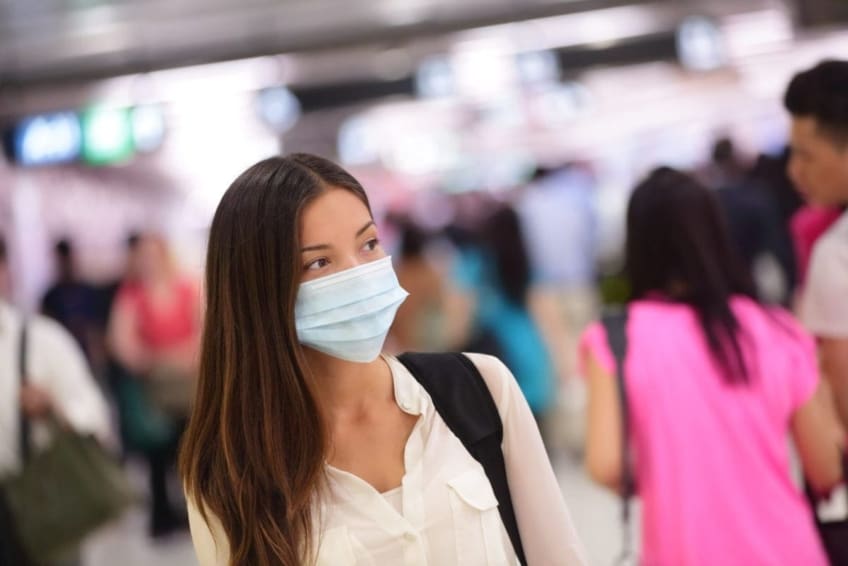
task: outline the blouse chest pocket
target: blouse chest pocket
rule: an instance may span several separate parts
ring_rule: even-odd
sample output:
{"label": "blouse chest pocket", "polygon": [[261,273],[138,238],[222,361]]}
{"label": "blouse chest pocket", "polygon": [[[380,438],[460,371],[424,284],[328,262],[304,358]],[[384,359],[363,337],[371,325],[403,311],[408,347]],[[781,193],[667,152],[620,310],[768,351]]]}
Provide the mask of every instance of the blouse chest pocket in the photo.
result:
{"label": "blouse chest pocket", "polygon": [[357,540],[350,535],[346,526],[330,528],[321,535],[318,548],[316,566],[373,566],[373,562],[364,554],[364,550]]}
{"label": "blouse chest pocket", "polygon": [[466,566],[514,566],[516,562],[513,550],[503,527],[498,508],[498,502],[488,479],[482,469],[471,469],[453,478],[448,481],[450,505],[455,528],[458,559],[457,563]]}

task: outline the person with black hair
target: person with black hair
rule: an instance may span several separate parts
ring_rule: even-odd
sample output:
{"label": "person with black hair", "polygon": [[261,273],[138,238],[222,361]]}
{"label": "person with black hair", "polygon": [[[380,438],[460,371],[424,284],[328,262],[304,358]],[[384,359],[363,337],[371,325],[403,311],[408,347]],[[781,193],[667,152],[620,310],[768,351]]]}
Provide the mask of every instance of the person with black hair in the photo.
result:
{"label": "person with black hair", "polygon": [[[579,162],[572,162],[556,168],[538,170],[532,181],[522,192],[516,205],[534,276],[533,311],[537,323],[541,329],[554,363],[556,375],[564,386],[563,401],[572,393],[576,371],[574,355],[578,334],[593,317],[597,309],[598,254],[600,247],[600,227],[597,196],[597,180],[590,166]],[[579,428],[563,424],[562,428]]]}
{"label": "person with black hair", "polygon": [[[848,61],[823,61],[810,69],[796,75],[789,85],[784,98],[784,105],[792,117],[790,175],[801,193],[813,204],[844,208],[848,203]],[[814,247],[800,304],[800,316],[807,328],[818,338],[823,372],[834,390],[843,423],[848,424],[848,213],[844,213],[817,241]]]}
{"label": "person with black hair", "polygon": [[63,238],[56,243],[54,247],[56,280],[43,297],[41,308],[43,313],[61,324],[73,335],[91,364],[96,330],[97,302],[95,289],[78,278],[74,246],[69,239]]}
{"label": "person with black hair", "polygon": [[442,328],[445,293],[443,276],[428,256],[428,248],[431,244],[431,235],[408,218],[401,218],[396,221],[400,233],[399,246],[395,268],[399,282],[410,294],[406,301],[398,308],[387,342],[395,351],[439,351],[445,348],[445,333]]}
{"label": "person with black hair", "polygon": [[[657,169],[633,191],[627,215],[626,269],[632,291],[625,330],[628,346],[623,372],[627,403],[622,405],[616,374],[618,369],[603,324],[592,325],[582,337],[580,354],[589,389],[586,464],[593,479],[614,490],[621,489],[625,466],[631,471],[642,502],[642,563],[684,566],[776,564],[826,565],[826,558],[816,532],[811,510],[791,478],[788,431],[795,441],[807,479],[816,491],[825,494],[843,480],[839,449],[846,441],[825,388],[820,387],[814,342],[786,311],[759,303],[751,278],[732,246],[723,215],[714,192],[683,173],[667,168]],[[633,471],[623,455],[622,419],[626,419],[627,443],[632,449]]]}
{"label": "person with black hair", "polygon": [[482,221],[474,244],[465,247],[458,256],[453,275],[456,283],[464,292],[473,294],[471,340],[460,349],[480,351],[501,357],[514,374],[537,420],[542,424],[556,401],[556,383],[553,359],[534,313],[535,288],[533,270],[523,235],[521,219],[511,206],[500,206]]}
{"label": "person with black hair", "polygon": [[740,157],[737,151],[733,140],[728,137],[722,137],[714,142],[711,153],[711,176],[710,183],[717,187],[724,187],[737,185],[744,181],[747,174],[747,166]]}
{"label": "person with black hair", "polygon": [[788,218],[782,217],[779,199],[769,179],[761,177],[768,158],[761,156],[753,167],[740,156],[732,139],[728,137],[722,137],[714,142],[711,153],[711,161],[699,179],[711,188],[716,189],[719,202],[727,218],[731,241],[753,276],[760,297],[773,303],[788,304],[795,284],[796,271],[791,239],[788,230]]}

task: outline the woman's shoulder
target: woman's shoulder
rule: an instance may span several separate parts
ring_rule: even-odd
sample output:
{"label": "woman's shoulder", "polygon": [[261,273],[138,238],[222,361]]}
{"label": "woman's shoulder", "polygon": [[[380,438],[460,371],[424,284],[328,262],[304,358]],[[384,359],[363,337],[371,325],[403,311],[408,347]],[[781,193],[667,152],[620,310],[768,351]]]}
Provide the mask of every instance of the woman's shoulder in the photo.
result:
{"label": "woman's shoulder", "polygon": [[491,379],[499,382],[511,376],[508,368],[500,359],[493,355],[470,352],[465,352],[464,355],[471,360],[485,379],[488,375]]}
{"label": "woman's shoulder", "polygon": [[734,313],[739,320],[741,327],[749,330],[755,330],[756,334],[763,336],[771,344],[788,343],[799,343],[806,346],[813,343],[814,339],[794,315],[782,307],[774,305],[764,305],[745,297],[738,297],[733,300]]}
{"label": "woman's shoulder", "polygon": [[514,376],[506,364],[496,357],[488,354],[474,353],[468,352],[464,354],[475,366],[484,380],[495,403],[498,408],[499,413],[503,413],[503,410],[509,402],[511,392],[510,387],[515,381]]}
{"label": "woman's shoulder", "polygon": [[[626,316],[626,331],[630,339],[636,333],[646,331],[655,332],[658,324],[663,325],[676,322],[688,322],[693,316],[694,312],[691,307],[682,303],[665,300],[646,299],[633,301],[627,304],[625,312]],[[597,319],[586,327],[582,333],[580,342],[585,346],[597,346],[602,343],[606,343],[606,322],[608,315],[612,315],[614,311],[600,313]]]}

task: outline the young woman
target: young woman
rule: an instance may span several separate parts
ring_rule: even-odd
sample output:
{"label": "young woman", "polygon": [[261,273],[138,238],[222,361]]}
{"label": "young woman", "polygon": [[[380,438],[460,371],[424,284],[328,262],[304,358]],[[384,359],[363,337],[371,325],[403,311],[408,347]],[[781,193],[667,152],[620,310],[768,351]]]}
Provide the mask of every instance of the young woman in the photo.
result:
{"label": "young woman", "polygon": [[500,205],[484,219],[479,230],[479,245],[460,252],[453,275],[458,287],[472,296],[473,320],[472,343],[477,342],[481,348],[488,348],[501,357],[513,372],[538,422],[544,423],[556,400],[556,380],[552,352],[548,349],[549,344],[562,344],[542,332],[551,325],[544,325],[543,308],[537,308],[542,294],[534,285],[532,269],[519,216],[511,206]]}
{"label": "young woman", "polygon": [[[138,446],[132,446],[135,433],[130,432],[125,419],[124,432],[128,447],[142,450],[149,462],[151,500],[150,533],[154,538],[165,536],[176,530],[186,529],[186,511],[180,502],[174,501],[167,488],[169,476],[174,473],[180,433],[187,418],[189,402],[195,386],[201,322],[200,295],[195,282],[178,270],[171,256],[166,240],[158,234],[146,233],[139,236],[131,251],[133,277],[124,281],[117,293],[110,317],[108,336],[115,358],[131,375],[126,376],[127,380],[138,379],[143,385],[145,394],[154,406],[167,412],[166,429],[155,442],[145,442]],[[122,399],[136,389],[128,382],[119,384]],[[125,409],[124,419],[131,409]]]}
{"label": "young woman", "polygon": [[[819,381],[814,343],[787,313],[758,303],[750,278],[733,252],[714,195],[685,174],[666,168],[655,171],[633,192],[628,213],[626,260],[633,295],[627,326],[628,352],[624,369],[637,491],[642,501],[642,564],[656,566],[785,564],[826,565],[826,560],[815,530],[810,508],[790,477],[788,432],[796,443],[808,482],[823,494],[841,481],[840,454],[845,438]],[[616,367],[602,325],[593,325],[583,337],[581,354],[589,381],[587,465],[595,480],[614,489],[621,486],[622,462],[621,412],[615,375]]]}
{"label": "young woman", "polygon": [[[181,468],[189,501],[192,532],[201,566],[252,566],[316,564],[320,566],[409,565],[516,565],[516,555],[500,519],[493,490],[483,470],[437,414],[428,394],[398,360],[379,353],[395,312],[405,295],[380,244],[365,192],[356,180],[333,163],[315,156],[299,154],[262,161],[241,174],[223,197],[212,223],[206,269],[207,306],[198,394],[183,446]],[[509,487],[528,565],[584,564],[581,550],[532,416],[509,371],[497,359],[471,355],[498,408],[504,426],[503,450]]]}

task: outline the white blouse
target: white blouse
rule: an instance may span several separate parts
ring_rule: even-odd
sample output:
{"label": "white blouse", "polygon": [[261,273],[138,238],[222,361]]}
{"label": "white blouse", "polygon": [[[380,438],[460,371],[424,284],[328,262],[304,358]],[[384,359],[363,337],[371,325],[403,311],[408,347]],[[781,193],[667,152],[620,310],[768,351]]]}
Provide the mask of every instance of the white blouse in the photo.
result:
{"label": "white blouse", "polygon": [[[404,412],[420,416],[407,442],[404,453],[405,473],[399,489],[382,494],[359,477],[328,465],[329,493],[319,511],[317,566],[514,566],[519,564],[499,514],[496,497],[481,465],[470,455],[435,410],[428,394],[400,362],[387,356],[393,377],[396,402]],[[504,426],[503,449],[510,491],[528,566],[576,566],[586,564],[585,556],[551,467],[532,414],[509,369],[494,357],[470,354],[494,397]],[[194,543],[201,566],[227,566],[229,550],[219,522],[211,516],[214,539],[199,514],[190,504],[190,519]]]}

